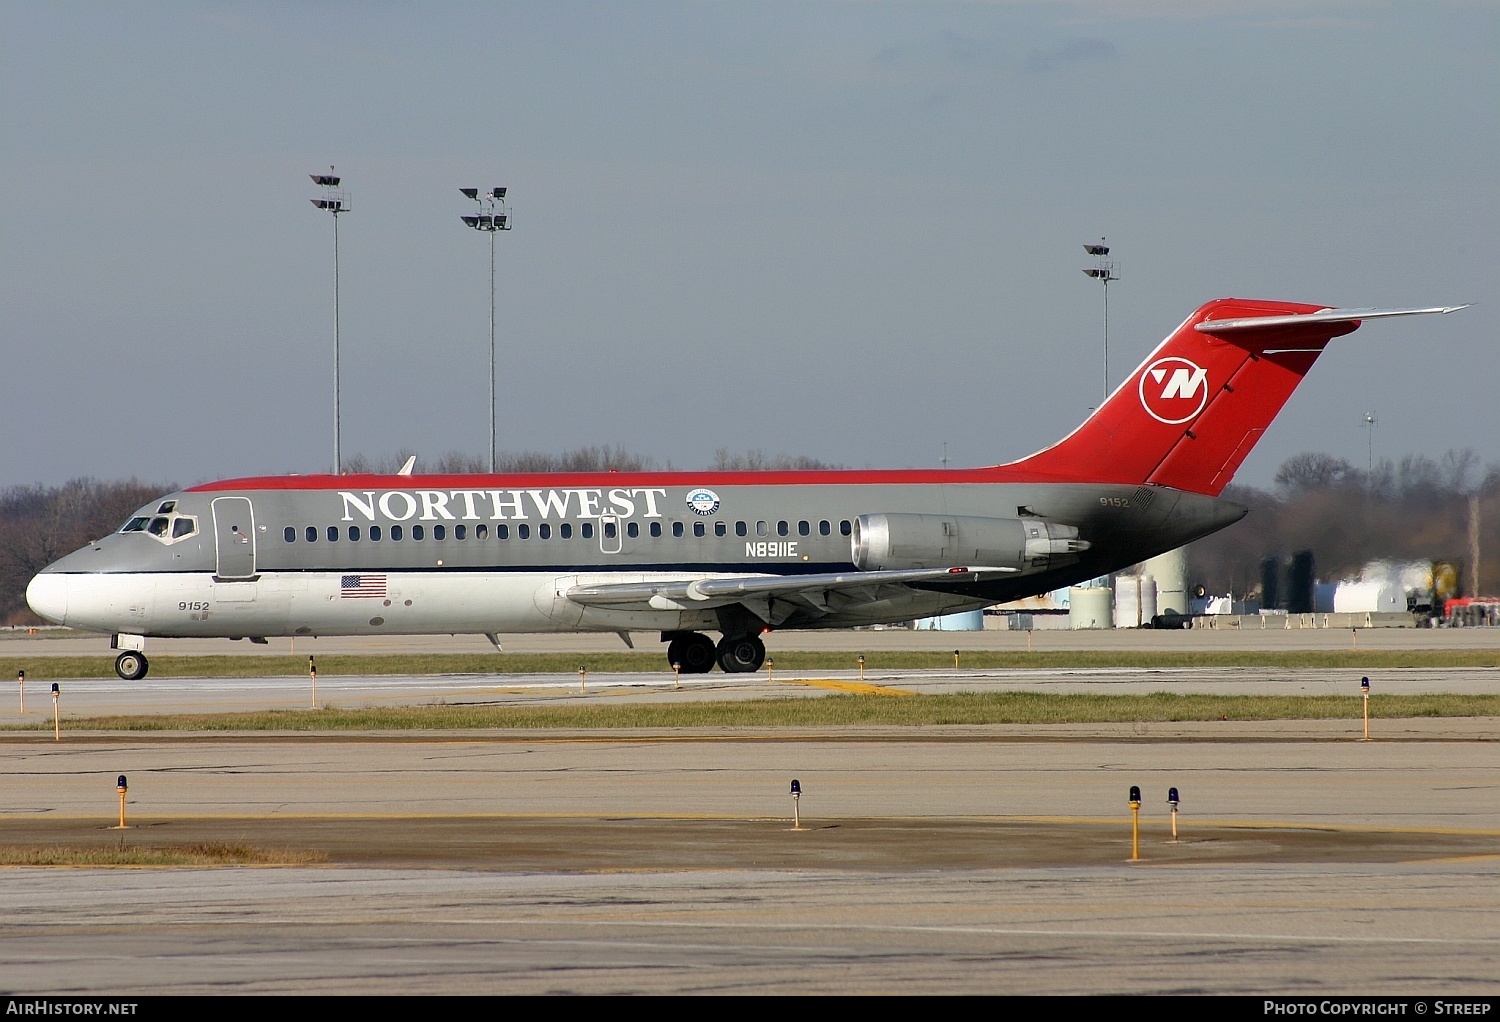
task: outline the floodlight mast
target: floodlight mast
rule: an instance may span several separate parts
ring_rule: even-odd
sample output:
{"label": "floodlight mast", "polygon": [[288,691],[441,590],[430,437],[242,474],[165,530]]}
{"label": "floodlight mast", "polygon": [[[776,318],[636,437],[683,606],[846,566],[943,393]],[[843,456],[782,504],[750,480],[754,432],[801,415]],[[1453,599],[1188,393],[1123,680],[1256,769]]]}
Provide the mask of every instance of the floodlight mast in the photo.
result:
{"label": "floodlight mast", "polygon": [[334,474],[342,474],[340,437],[341,427],[340,404],[340,356],[338,216],[350,208],[347,192],[341,190],[341,178],[334,173],[335,168],[331,165],[329,174],[310,174],[313,183],[323,188],[323,197],[310,200],[316,208],[329,211],[333,216],[334,262],[334,435],[333,465]]}
{"label": "floodlight mast", "polygon": [[1110,383],[1108,359],[1108,282],[1120,279],[1115,273],[1116,263],[1107,259],[1110,250],[1102,236],[1098,244],[1087,244],[1083,246],[1087,254],[1096,257],[1096,266],[1082,270],[1087,276],[1101,281],[1104,287],[1104,313],[1103,342],[1104,378],[1103,397],[1107,402],[1110,392]]}
{"label": "floodlight mast", "polygon": [[495,232],[511,230],[511,217],[505,202],[507,187],[495,187],[484,191],[474,188],[459,188],[465,197],[475,200],[479,208],[479,214],[460,216],[467,226],[489,235],[490,273],[490,307],[489,330],[490,363],[489,380],[489,470],[493,474],[497,469],[496,411],[495,268]]}

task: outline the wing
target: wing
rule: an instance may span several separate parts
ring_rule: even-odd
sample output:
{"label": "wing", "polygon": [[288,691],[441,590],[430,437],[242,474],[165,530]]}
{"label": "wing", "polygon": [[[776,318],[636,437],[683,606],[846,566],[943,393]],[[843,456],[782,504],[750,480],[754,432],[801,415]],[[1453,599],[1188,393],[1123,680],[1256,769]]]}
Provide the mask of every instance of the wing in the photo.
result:
{"label": "wing", "polygon": [[[634,583],[606,583],[574,586],[565,593],[568,599],[585,606],[647,610],[701,610],[742,603],[772,626],[785,620],[798,608],[826,615],[858,603],[874,602],[909,593],[911,584],[970,583],[1017,571],[1014,567],[958,567],[792,575],[758,575],[707,576]],[[785,604],[780,610],[772,608],[772,600]]]}

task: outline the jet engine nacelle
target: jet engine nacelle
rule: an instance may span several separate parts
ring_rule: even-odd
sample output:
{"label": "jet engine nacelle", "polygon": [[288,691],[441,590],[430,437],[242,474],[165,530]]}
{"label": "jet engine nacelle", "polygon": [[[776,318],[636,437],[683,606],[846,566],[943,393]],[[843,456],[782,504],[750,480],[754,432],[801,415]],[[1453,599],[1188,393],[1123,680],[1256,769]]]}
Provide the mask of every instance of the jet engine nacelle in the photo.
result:
{"label": "jet engine nacelle", "polygon": [[1079,539],[1078,528],[1036,519],[1000,518],[911,514],[860,515],[855,521],[852,536],[852,560],[860,570],[928,568],[959,566],[1011,567],[1020,570],[1038,570],[1056,564],[1056,558],[1088,550],[1089,542]]}

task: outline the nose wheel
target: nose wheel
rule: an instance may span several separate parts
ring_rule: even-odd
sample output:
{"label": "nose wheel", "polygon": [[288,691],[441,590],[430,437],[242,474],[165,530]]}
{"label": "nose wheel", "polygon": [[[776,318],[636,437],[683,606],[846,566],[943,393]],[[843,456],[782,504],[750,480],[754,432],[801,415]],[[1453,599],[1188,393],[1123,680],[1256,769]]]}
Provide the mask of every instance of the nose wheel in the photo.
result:
{"label": "nose wheel", "polygon": [[131,681],[140,680],[146,676],[150,665],[145,655],[138,651],[126,651],[119,654],[115,662],[115,671],[121,679]]}

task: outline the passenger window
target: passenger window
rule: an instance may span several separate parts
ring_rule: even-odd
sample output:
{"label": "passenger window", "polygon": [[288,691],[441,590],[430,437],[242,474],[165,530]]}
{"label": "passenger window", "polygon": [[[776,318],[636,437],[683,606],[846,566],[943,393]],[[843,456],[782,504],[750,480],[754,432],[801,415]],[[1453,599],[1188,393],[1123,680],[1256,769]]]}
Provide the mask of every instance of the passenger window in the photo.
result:
{"label": "passenger window", "polygon": [[605,538],[613,539],[617,537],[618,533],[617,523],[613,521],[604,522],[603,529]]}
{"label": "passenger window", "polygon": [[662,536],[662,528],[660,522],[652,522],[650,525],[649,530],[651,537],[658,538]]}
{"label": "passenger window", "polygon": [[761,537],[764,537],[768,535],[769,531],[767,522],[762,520],[756,522],[756,534]]}
{"label": "passenger window", "polygon": [[317,541],[318,535],[316,527],[306,527],[305,532],[305,538],[307,542],[312,543]]}
{"label": "passenger window", "polygon": [[627,535],[631,538],[638,538],[639,534],[639,527],[638,523],[632,521],[627,524],[626,529]]}
{"label": "passenger window", "polygon": [[719,521],[714,524],[715,537],[723,537],[727,535],[727,526],[725,522]]}
{"label": "passenger window", "polygon": [[339,538],[339,531],[337,526],[330,526],[326,528],[328,542],[337,542]]}
{"label": "passenger window", "polygon": [[847,536],[851,535],[852,531],[851,522],[848,520],[842,520],[840,524],[840,531],[842,535]]}
{"label": "passenger window", "polygon": [[404,533],[402,525],[392,525],[390,528],[390,535],[391,541],[396,542],[402,541]]}
{"label": "passenger window", "polygon": [[706,532],[706,528],[704,522],[695,522],[693,525],[693,533],[696,538],[701,538],[705,536]]}
{"label": "passenger window", "polygon": [[802,536],[809,536],[811,531],[810,524],[807,520],[803,520],[798,522],[798,533]]}
{"label": "passenger window", "polygon": [[454,526],[454,538],[458,541],[464,541],[467,537],[467,527],[462,524]]}
{"label": "passenger window", "polygon": [[831,523],[827,520],[822,520],[819,524],[819,534],[823,536],[829,536],[831,533]]}
{"label": "passenger window", "polygon": [[296,532],[295,527],[285,527],[283,534],[285,543],[291,543],[295,542],[296,536]]}
{"label": "passenger window", "polygon": [[735,532],[737,536],[744,537],[748,534],[747,523],[743,521],[737,521],[735,524]]}
{"label": "passenger window", "polygon": [[440,524],[433,526],[433,537],[435,541],[443,541],[446,537],[446,527]]}
{"label": "passenger window", "polygon": [[564,523],[559,526],[559,536],[563,539],[570,539],[572,536],[572,525],[569,523]]}
{"label": "passenger window", "polygon": [[583,539],[591,539],[594,535],[594,528],[593,524],[589,522],[586,522],[581,525],[580,532]]}
{"label": "passenger window", "polygon": [[499,540],[507,540],[509,537],[509,531],[508,526],[504,524],[496,525],[496,538]]}
{"label": "passenger window", "polygon": [[524,540],[529,539],[530,533],[529,526],[526,524],[521,524],[517,526],[517,535],[519,539]]}
{"label": "passenger window", "polygon": [[414,541],[419,542],[425,540],[425,527],[421,525],[413,525],[411,528],[411,537]]}
{"label": "passenger window", "polygon": [[348,526],[348,539],[352,542],[360,541],[361,536],[361,531],[359,526]]}
{"label": "passenger window", "polygon": [[538,526],[538,538],[542,540],[551,539],[551,526],[547,523],[543,523]]}
{"label": "passenger window", "polygon": [[481,524],[475,527],[475,537],[477,541],[483,541],[487,539],[488,535],[488,526],[485,524]]}
{"label": "passenger window", "polygon": [[787,521],[783,520],[777,522],[777,534],[784,537],[789,535],[789,525]]}
{"label": "passenger window", "polygon": [[672,534],[674,538],[681,538],[684,534],[684,527],[682,522],[672,522]]}
{"label": "passenger window", "polygon": [[381,536],[382,530],[380,526],[376,525],[369,526],[369,539],[373,542],[377,542],[381,540]]}

